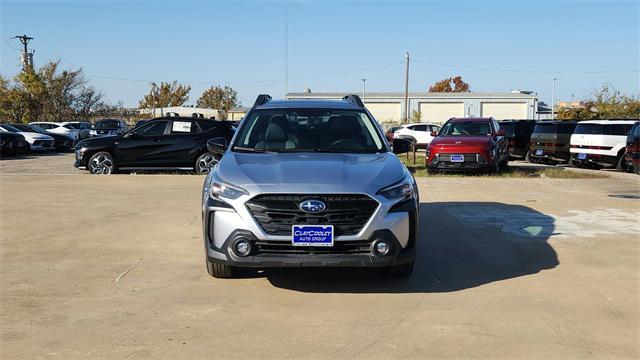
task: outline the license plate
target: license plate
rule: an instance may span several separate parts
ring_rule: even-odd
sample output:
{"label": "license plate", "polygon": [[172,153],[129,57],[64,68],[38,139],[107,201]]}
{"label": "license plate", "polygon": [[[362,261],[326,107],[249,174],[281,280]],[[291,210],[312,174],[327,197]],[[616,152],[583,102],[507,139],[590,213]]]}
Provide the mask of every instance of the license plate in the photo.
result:
{"label": "license plate", "polygon": [[577,157],[579,158],[577,159],[583,160],[587,158],[587,154],[585,153],[579,153]]}
{"label": "license plate", "polygon": [[311,246],[328,247],[333,246],[334,236],[334,229],[333,225],[327,225],[323,226],[317,225],[293,225],[292,230],[292,246]]}
{"label": "license plate", "polygon": [[542,149],[539,149],[535,151],[535,155],[539,156],[542,155],[544,154],[542,153],[544,153]]}
{"label": "license plate", "polygon": [[451,155],[451,162],[464,162],[464,155]]}

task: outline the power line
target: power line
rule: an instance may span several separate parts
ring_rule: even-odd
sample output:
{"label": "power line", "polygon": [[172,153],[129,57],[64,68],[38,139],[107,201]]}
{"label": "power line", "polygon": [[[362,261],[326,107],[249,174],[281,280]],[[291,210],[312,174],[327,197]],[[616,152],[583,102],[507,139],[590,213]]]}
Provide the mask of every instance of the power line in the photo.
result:
{"label": "power line", "polygon": [[423,60],[419,60],[413,59],[414,62],[416,62],[439,66],[447,67],[464,68],[485,71],[519,73],[544,74],[596,74],[619,73],[627,73],[640,72],[640,69],[614,70],[583,71],[575,72],[558,71],[540,70],[516,69],[500,68],[482,67],[470,65],[465,65],[445,63],[436,62]]}
{"label": "power line", "polygon": [[[289,78],[289,80],[304,80],[317,78],[330,77],[376,70],[399,65],[404,62],[393,62],[395,63],[384,64],[371,67],[354,69],[345,71],[297,77],[293,78]],[[243,84],[270,83],[281,82],[285,79],[266,79],[264,80],[249,80],[227,81],[192,81],[176,80],[180,82],[190,84]],[[147,79],[131,78],[108,76],[93,74],[87,74],[87,77],[121,81],[140,82],[148,83],[155,82],[160,82],[162,81]]]}

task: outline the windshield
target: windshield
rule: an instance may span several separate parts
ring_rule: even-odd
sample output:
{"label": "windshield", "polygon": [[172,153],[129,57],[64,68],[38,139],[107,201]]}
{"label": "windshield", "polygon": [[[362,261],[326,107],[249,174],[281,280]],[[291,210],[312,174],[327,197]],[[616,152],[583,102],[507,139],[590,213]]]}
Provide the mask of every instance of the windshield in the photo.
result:
{"label": "windshield", "polygon": [[27,127],[31,130],[25,130],[28,131],[34,131],[40,133],[46,133],[48,134],[47,130],[37,125],[30,125]]}
{"label": "windshield", "polygon": [[28,132],[33,132],[34,130],[25,125],[16,124],[14,125],[10,125],[13,127],[19,130],[19,131]]}
{"label": "windshield", "polygon": [[361,111],[330,109],[270,109],[253,111],[244,122],[232,149],[234,151],[246,151],[257,152],[261,151],[278,152],[315,152],[374,153],[386,151],[384,143],[378,134],[376,126],[366,113]]}
{"label": "windshield", "polygon": [[448,121],[442,128],[438,136],[484,136],[491,135],[491,128],[489,122],[481,121]]}
{"label": "windshield", "polygon": [[6,130],[6,131],[13,132],[18,132],[22,131],[10,125],[6,124],[2,124],[0,127]]}
{"label": "windshield", "polygon": [[97,129],[106,128],[118,128],[119,126],[119,121],[117,120],[103,120],[96,122],[96,123],[94,127]]}
{"label": "windshield", "polygon": [[556,125],[554,124],[536,124],[535,128],[534,129],[534,133],[556,133]]}
{"label": "windshield", "polygon": [[600,124],[578,124],[574,132],[575,134],[592,135],[598,135],[602,134],[602,125]]}

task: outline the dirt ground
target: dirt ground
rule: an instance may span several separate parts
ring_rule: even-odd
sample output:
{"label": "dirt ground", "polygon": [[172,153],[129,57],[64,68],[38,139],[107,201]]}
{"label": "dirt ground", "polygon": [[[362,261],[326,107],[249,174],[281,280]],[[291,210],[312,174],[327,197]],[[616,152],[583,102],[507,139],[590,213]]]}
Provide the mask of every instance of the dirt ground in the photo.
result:
{"label": "dirt ground", "polygon": [[89,176],[70,168],[67,174],[40,172],[37,159],[31,164],[0,162],[0,357],[5,359],[140,358],[192,359],[261,358],[371,359],[412,358],[640,358],[640,177],[593,179],[419,178],[422,204],[418,256],[415,272],[408,280],[391,279],[376,270],[340,269],[290,269],[246,274],[242,279],[221,280],[210,278],[205,270],[200,208],[202,177],[193,175]]}

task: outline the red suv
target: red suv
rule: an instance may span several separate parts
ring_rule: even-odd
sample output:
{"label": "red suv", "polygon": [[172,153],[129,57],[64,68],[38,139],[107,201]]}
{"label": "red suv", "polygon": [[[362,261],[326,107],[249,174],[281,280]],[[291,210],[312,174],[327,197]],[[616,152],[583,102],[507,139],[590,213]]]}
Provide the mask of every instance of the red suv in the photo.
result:
{"label": "red suv", "polygon": [[438,134],[432,132],[432,136],[436,136],[429,145],[426,156],[426,164],[429,171],[450,170],[488,170],[496,173],[507,166],[509,158],[508,145],[508,140],[496,121],[492,118],[452,118],[445,123]]}

